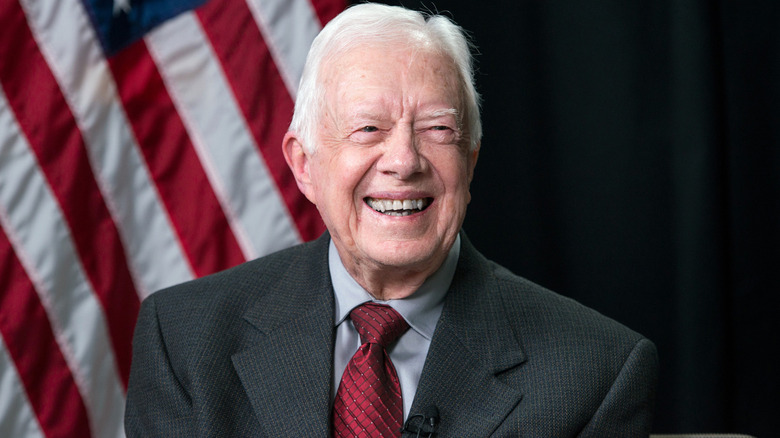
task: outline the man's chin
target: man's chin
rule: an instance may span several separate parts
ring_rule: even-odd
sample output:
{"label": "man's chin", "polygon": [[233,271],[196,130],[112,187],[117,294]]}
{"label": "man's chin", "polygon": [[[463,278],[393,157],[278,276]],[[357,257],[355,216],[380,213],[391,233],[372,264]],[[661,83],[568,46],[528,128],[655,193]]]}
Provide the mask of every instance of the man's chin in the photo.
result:
{"label": "man's chin", "polygon": [[446,251],[438,251],[430,245],[422,245],[419,240],[416,241],[393,241],[385,242],[370,249],[367,254],[374,262],[377,266],[389,269],[407,269],[416,271],[429,269],[433,267],[434,271],[443,260],[442,254],[446,254]]}

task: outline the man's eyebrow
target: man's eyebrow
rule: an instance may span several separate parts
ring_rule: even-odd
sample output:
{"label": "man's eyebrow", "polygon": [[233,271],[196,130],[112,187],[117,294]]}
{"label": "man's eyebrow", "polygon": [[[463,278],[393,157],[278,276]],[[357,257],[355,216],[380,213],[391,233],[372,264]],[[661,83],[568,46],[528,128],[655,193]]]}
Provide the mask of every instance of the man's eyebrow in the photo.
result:
{"label": "man's eyebrow", "polygon": [[424,116],[432,118],[440,117],[450,115],[454,116],[458,119],[459,113],[458,109],[453,108],[448,108],[444,109],[438,109],[433,111],[429,113],[424,113]]}
{"label": "man's eyebrow", "polygon": [[[460,124],[460,111],[455,108],[444,108],[431,111],[424,111],[419,115],[419,119],[434,119],[446,116],[453,116]],[[382,120],[387,116],[377,111],[357,109],[351,113],[350,120],[359,121],[377,121]]]}

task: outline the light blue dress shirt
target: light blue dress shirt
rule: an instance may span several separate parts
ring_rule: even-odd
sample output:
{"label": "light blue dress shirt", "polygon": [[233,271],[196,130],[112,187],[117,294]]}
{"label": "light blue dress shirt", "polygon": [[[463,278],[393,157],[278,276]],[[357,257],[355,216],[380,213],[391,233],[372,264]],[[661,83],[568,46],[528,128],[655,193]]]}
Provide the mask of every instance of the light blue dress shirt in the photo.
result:
{"label": "light blue dress shirt", "polygon": [[423,283],[417,291],[407,298],[395,300],[381,301],[375,299],[357,283],[344,267],[332,240],[329,247],[329,268],[335,294],[335,316],[336,336],[335,340],[332,395],[334,400],[346,365],[360,346],[359,334],[348,317],[351,310],[359,305],[369,301],[385,304],[393,307],[406,321],[411,328],[387,350],[399,377],[403,402],[404,420],[408,417],[430,344],[437,322],[442,312],[445,296],[455,273],[460,249],[460,235],[456,240],[441,267]]}

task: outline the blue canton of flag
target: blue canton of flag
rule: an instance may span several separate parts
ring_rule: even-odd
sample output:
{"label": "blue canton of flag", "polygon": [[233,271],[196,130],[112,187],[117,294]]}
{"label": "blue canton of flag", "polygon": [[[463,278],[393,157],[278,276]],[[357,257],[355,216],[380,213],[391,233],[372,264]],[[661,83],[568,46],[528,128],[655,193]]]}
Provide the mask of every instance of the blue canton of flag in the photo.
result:
{"label": "blue canton of flag", "polygon": [[148,32],[160,24],[182,13],[197,8],[208,0],[83,0],[85,6],[96,30],[100,41],[107,55],[111,56],[142,37]]}

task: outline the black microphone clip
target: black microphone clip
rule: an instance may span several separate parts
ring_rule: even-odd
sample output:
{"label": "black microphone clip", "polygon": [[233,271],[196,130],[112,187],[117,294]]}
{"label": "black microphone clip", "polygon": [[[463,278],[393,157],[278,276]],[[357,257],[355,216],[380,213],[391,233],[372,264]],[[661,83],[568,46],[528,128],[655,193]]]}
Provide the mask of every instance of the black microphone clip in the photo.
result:
{"label": "black microphone clip", "polygon": [[436,406],[431,405],[424,410],[422,414],[418,414],[410,415],[400,432],[409,432],[415,434],[415,438],[430,438],[434,436],[439,423],[439,414]]}

